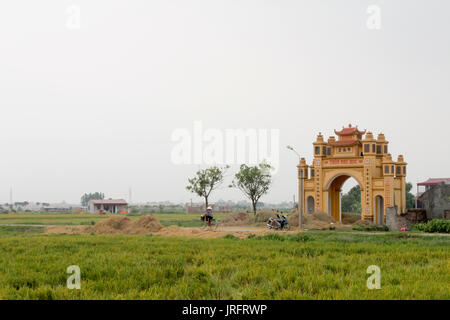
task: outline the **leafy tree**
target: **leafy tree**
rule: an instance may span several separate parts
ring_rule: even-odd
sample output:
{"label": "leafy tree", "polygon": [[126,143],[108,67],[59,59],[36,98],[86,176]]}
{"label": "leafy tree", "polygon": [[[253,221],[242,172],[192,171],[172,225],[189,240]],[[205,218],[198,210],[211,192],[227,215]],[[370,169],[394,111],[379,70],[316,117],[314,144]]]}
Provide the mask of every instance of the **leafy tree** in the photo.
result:
{"label": "leafy tree", "polygon": [[[341,200],[342,208],[342,212],[358,213],[362,212],[361,211],[361,194],[359,184],[351,189],[348,193],[343,195]],[[410,192],[412,188],[412,184],[408,182],[406,185],[406,205],[407,209],[415,207],[415,202],[414,195]]]}
{"label": "leafy tree", "polygon": [[189,184],[186,189],[195,194],[205,199],[205,210],[208,206],[208,200],[211,193],[214,190],[223,182],[224,178],[224,174],[226,170],[229,166],[222,167],[212,166],[212,167],[204,169],[197,171],[196,176],[192,178],[188,179]]}
{"label": "leafy tree", "polygon": [[85,193],[81,198],[81,205],[83,206],[87,206],[89,201],[92,200],[100,200],[104,199],[104,194],[99,192],[94,192],[96,193]]}
{"label": "leafy tree", "polygon": [[407,209],[414,208],[415,206],[415,201],[414,196],[410,191],[412,190],[413,186],[410,182],[407,182],[406,185],[406,207]]}
{"label": "leafy tree", "polygon": [[232,186],[239,189],[251,200],[253,208],[254,215],[256,215],[256,211],[258,202],[261,197],[262,196],[267,193],[269,189],[272,182],[272,178],[270,172],[272,168],[269,164],[263,162],[258,165],[254,166],[247,166],[246,164],[242,164],[238,173],[236,173],[233,182]]}
{"label": "leafy tree", "polygon": [[341,204],[342,212],[355,213],[361,213],[361,193],[360,186],[358,185],[350,189],[348,193],[344,194],[341,199]]}

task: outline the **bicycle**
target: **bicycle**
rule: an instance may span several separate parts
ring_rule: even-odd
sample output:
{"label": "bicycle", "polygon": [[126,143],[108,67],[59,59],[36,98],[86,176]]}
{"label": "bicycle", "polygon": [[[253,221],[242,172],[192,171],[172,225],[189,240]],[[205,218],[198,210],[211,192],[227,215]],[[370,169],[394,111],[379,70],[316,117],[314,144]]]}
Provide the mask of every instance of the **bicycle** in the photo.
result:
{"label": "bicycle", "polygon": [[216,231],[221,224],[221,221],[214,218],[211,220],[211,224],[209,226],[207,221],[203,215],[202,214],[201,219],[203,223],[201,229],[205,230],[208,229]]}

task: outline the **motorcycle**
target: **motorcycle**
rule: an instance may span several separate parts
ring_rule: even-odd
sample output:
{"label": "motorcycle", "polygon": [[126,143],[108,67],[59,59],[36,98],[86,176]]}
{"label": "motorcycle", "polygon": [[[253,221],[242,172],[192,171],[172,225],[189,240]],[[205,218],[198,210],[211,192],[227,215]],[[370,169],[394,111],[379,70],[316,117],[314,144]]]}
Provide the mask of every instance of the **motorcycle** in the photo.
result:
{"label": "motorcycle", "polygon": [[268,220],[267,225],[267,226],[269,229],[278,230],[289,230],[290,226],[288,221],[286,215],[281,215],[277,214],[276,218],[272,217]]}

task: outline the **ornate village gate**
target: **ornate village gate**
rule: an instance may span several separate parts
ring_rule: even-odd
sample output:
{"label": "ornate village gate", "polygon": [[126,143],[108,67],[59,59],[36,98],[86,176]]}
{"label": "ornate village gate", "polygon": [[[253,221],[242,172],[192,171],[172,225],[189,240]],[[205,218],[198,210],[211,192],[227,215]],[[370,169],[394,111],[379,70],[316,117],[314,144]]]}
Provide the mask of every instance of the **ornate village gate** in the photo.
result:
{"label": "ornate village gate", "polygon": [[[372,221],[379,224],[385,224],[385,207],[397,206],[400,212],[406,212],[406,187],[405,183],[406,167],[403,156],[399,155],[397,161],[393,161],[391,156],[388,152],[388,143],[381,132],[375,140],[371,132],[361,131],[356,127],[349,126],[335,133],[338,137],[337,141],[333,135],[326,142],[320,132],[314,144],[314,159],[311,165],[307,165],[305,159],[301,158],[298,168],[299,190],[299,199],[303,198],[303,213],[326,212],[331,215],[337,221],[341,221],[341,187],[348,178],[353,177],[358,183],[361,189],[361,219]],[[300,187],[303,178],[303,195]]]}

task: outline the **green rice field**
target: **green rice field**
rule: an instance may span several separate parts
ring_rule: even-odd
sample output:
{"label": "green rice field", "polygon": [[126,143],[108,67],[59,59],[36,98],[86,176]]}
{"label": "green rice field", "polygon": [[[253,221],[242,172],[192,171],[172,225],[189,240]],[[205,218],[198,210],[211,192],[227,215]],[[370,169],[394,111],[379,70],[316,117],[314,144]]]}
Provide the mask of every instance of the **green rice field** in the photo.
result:
{"label": "green rice field", "polygon": [[[450,238],[443,236],[428,236],[406,233],[392,233],[376,234],[347,231],[310,231],[288,235],[276,233],[239,239],[231,235],[216,239],[184,238],[143,235],[44,235],[42,227],[32,226],[67,222],[59,215],[42,218],[31,217],[9,218],[0,217],[0,238],[0,299],[450,299]],[[369,276],[366,272],[369,265],[378,265],[381,271],[381,289],[369,290],[365,284]],[[81,289],[68,289],[66,283],[68,276],[65,269],[72,265],[80,266],[81,273]],[[70,223],[86,223],[95,217],[80,216],[78,220],[71,217]],[[5,226],[4,224],[22,223],[27,222],[30,226]]]}

